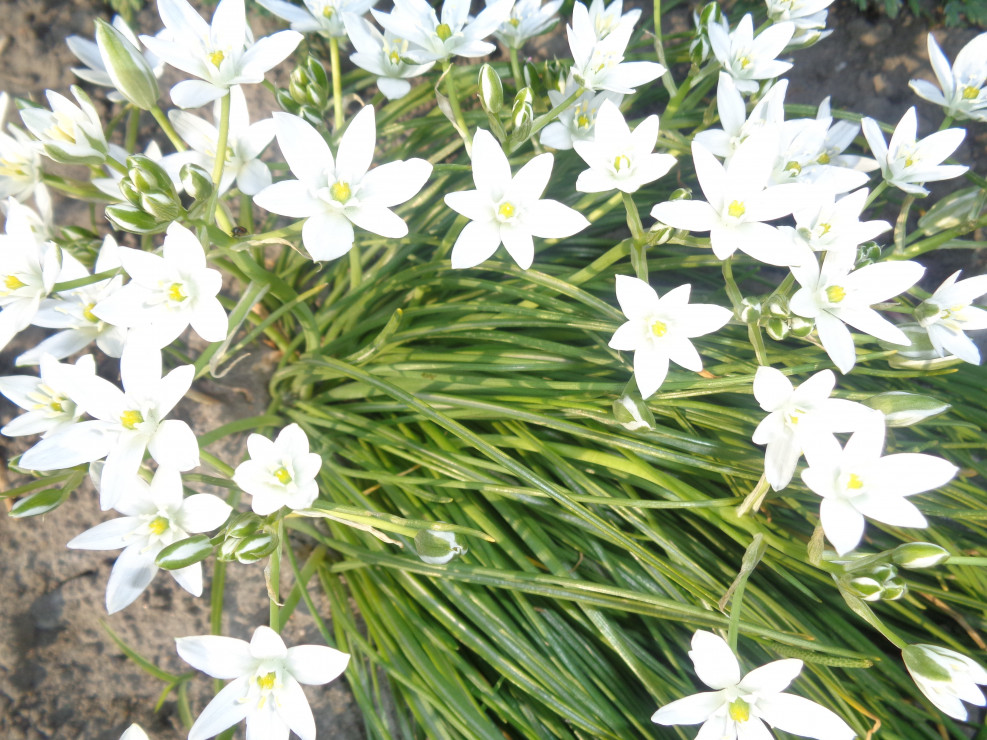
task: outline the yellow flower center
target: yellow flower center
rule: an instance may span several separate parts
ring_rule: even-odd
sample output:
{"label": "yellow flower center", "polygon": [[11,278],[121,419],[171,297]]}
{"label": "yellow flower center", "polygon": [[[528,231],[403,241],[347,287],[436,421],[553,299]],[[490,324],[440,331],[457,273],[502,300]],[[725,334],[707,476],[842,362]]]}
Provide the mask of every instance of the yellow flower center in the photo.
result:
{"label": "yellow flower center", "polygon": [[286,485],[292,481],[292,478],[289,471],[283,466],[274,471],[273,475],[282,485]]}
{"label": "yellow flower center", "polygon": [[26,284],[22,281],[15,275],[8,275],[5,280],[4,283],[7,289],[12,291],[26,286]]}
{"label": "yellow flower center", "polygon": [[181,302],[187,299],[188,296],[184,293],[183,289],[184,287],[182,283],[176,282],[170,286],[168,293],[168,299],[174,302]]}
{"label": "yellow flower center", "polygon": [[832,229],[832,225],[828,223],[824,223],[819,225],[819,236],[825,236]]}
{"label": "yellow flower center", "polygon": [[399,53],[395,50],[393,50],[389,53],[388,57],[391,64],[396,65],[399,63],[401,58]]}
{"label": "yellow flower center", "polygon": [[436,27],[435,34],[443,41],[449,39],[452,35],[452,30],[448,24],[443,23]]}
{"label": "yellow flower center", "polygon": [[507,220],[513,218],[516,212],[516,210],[512,203],[508,202],[503,202],[498,209],[498,214],[500,218]]}
{"label": "yellow flower center", "polygon": [[827,300],[831,303],[839,303],[845,298],[846,294],[845,290],[840,286],[829,286],[826,290],[826,294]]}
{"label": "yellow flower center", "polygon": [[162,535],[169,527],[169,520],[165,517],[161,516],[157,516],[148,524],[148,528],[153,535]]}
{"label": "yellow flower center", "polygon": [[750,718],[750,705],[740,697],[731,702],[728,708],[728,712],[731,719],[737,722],[747,722]]}
{"label": "yellow flower center", "polygon": [[972,100],[978,98],[980,92],[980,88],[971,85],[964,87],[962,93],[962,98],[966,100]]}
{"label": "yellow flower center", "polygon": [[860,477],[855,474],[850,474],[846,486],[847,489],[858,490],[863,488],[864,484]]}
{"label": "yellow flower center", "polygon": [[746,210],[742,202],[735,200],[730,203],[728,207],[728,213],[731,217],[738,218],[742,217],[745,214]]}
{"label": "yellow flower center", "polygon": [[276,681],[276,673],[272,671],[262,676],[258,676],[256,680],[260,689],[264,691],[269,691],[273,689]]}
{"label": "yellow flower center", "polygon": [[577,127],[584,129],[589,128],[591,124],[591,120],[588,115],[584,113],[577,116],[576,121]]}
{"label": "yellow flower center", "polygon": [[64,411],[62,404],[60,399],[58,400],[52,400],[49,405],[50,409],[56,413],[60,413]]}
{"label": "yellow flower center", "polygon": [[655,320],[651,326],[651,331],[653,335],[657,337],[661,337],[666,334],[668,329],[667,324],[659,320]]}
{"label": "yellow flower center", "polygon": [[339,203],[345,203],[352,197],[352,192],[348,183],[339,181],[334,184],[330,187],[331,197]]}
{"label": "yellow flower center", "polygon": [[22,177],[26,175],[25,171],[22,164],[5,159],[0,158],[0,176],[12,177],[13,178]]}
{"label": "yellow flower center", "polygon": [[121,424],[128,430],[134,430],[137,424],[142,423],[144,419],[140,411],[136,410],[128,410],[121,413],[120,420]]}
{"label": "yellow flower center", "polygon": [[745,56],[738,59],[741,69],[745,69],[751,65],[752,61],[749,56]]}
{"label": "yellow flower center", "polygon": [[800,174],[802,169],[800,164],[796,161],[792,160],[787,163],[784,168],[785,171],[793,173],[793,176]]}
{"label": "yellow flower center", "polygon": [[824,165],[829,164],[831,160],[830,156],[827,152],[823,152],[817,159],[817,163]]}
{"label": "yellow flower center", "polygon": [[797,425],[802,415],[806,413],[802,408],[797,408],[788,413],[788,420],[790,424]]}
{"label": "yellow flower center", "polygon": [[614,163],[614,167],[615,171],[619,172],[623,169],[630,168],[631,164],[629,158],[625,155],[620,155],[615,158]]}
{"label": "yellow flower center", "polygon": [[209,54],[209,60],[215,67],[219,68],[221,64],[225,58],[225,53],[221,50],[215,50]]}
{"label": "yellow flower center", "polygon": [[90,303],[85,306],[82,312],[83,317],[88,321],[92,323],[97,323],[101,320],[93,314],[92,310],[96,303]]}
{"label": "yellow flower center", "polygon": [[327,19],[331,19],[334,13],[334,8],[327,5],[323,7],[322,12],[323,17]]}
{"label": "yellow flower center", "polygon": [[510,26],[511,25],[515,28],[517,28],[520,24],[520,19],[516,18],[517,17],[513,17],[509,19]]}
{"label": "yellow flower center", "polygon": [[906,158],[905,163],[905,167],[910,167],[914,165],[916,161],[910,157],[910,156]]}

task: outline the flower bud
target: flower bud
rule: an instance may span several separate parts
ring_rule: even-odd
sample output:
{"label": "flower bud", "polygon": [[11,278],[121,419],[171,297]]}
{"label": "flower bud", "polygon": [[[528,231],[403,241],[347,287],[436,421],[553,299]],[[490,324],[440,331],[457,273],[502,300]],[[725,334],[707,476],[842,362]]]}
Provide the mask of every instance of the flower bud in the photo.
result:
{"label": "flower bud", "polygon": [[880,393],[862,402],[862,403],[883,413],[888,427],[903,427],[910,426],[939,415],[949,410],[951,405],[929,396],[899,391]]}
{"label": "flower bud", "polygon": [[985,192],[978,185],[968,188],[962,189],[945,196],[932,206],[918,219],[918,227],[925,236],[931,236],[944,230],[957,227],[976,219],[983,210],[985,202]]}
{"label": "flower bud", "polygon": [[196,200],[207,200],[212,193],[213,185],[210,175],[200,166],[190,163],[185,163],[180,170],[180,177],[184,191]]}
{"label": "flower bud", "polygon": [[478,82],[481,107],[488,115],[496,115],[502,109],[504,100],[502,83],[499,76],[490,64],[485,64],[480,68]]}
{"label": "flower bud", "polygon": [[759,299],[752,297],[746,297],[742,300],[738,315],[740,320],[746,323],[750,323],[757,322],[760,318],[762,314],[762,305]]}
{"label": "flower bud", "polygon": [[117,229],[138,234],[154,234],[164,232],[167,228],[170,222],[162,222],[145,212],[132,206],[121,204],[116,204],[105,207],[105,215]]}
{"label": "flower bud", "polygon": [[277,547],[279,542],[276,535],[266,530],[260,530],[240,540],[233,554],[237,561],[243,564],[254,563],[271,554]]}
{"label": "flower bud", "polygon": [[167,570],[178,570],[202,561],[209,557],[214,549],[209,537],[203,534],[198,534],[191,537],[177,541],[163,548],[155,558],[155,563],[161,568]]}
{"label": "flower bud", "polygon": [[639,394],[635,393],[626,393],[612,403],[612,408],[615,420],[622,426],[629,431],[649,430],[654,428],[655,422],[653,414]]}
{"label": "flower bud", "polygon": [[230,562],[236,560],[236,550],[242,541],[238,538],[234,537],[228,537],[220,543],[216,550],[216,559],[225,562]]}
{"label": "flower bud", "polygon": [[527,139],[530,132],[533,121],[533,94],[530,88],[526,87],[517,92],[512,108],[512,124],[514,128],[514,133],[522,140]]}
{"label": "flower bud", "polygon": [[141,195],[140,204],[141,209],[158,220],[164,222],[171,222],[176,220],[185,212],[177,198],[173,198],[164,193],[158,192],[147,193]]}
{"label": "flower bud", "polygon": [[882,585],[883,591],[881,599],[887,601],[895,601],[901,599],[907,592],[907,585],[901,578],[897,577],[886,580]]}
{"label": "flower bud", "polygon": [[861,598],[865,601],[880,601],[884,588],[878,581],[870,577],[862,576],[850,580],[848,584],[850,591]]}
{"label": "flower bud", "polygon": [[857,257],[855,263],[856,268],[861,268],[865,266],[879,262],[882,256],[882,251],[881,247],[871,240],[859,246],[857,250]]}
{"label": "flower bud", "polygon": [[17,501],[9,511],[9,516],[13,518],[23,518],[37,516],[50,512],[59,506],[67,499],[70,492],[61,488],[55,487],[31,493]]}
{"label": "flower bud", "polygon": [[788,319],[790,336],[798,338],[805,338],[814,330],[814,322],[810,319],[805,318],[794,315]]}
{"label": "flower bud", "polygon": [[790,313],[788,301],[784,296],[771,296],[768,301],[764,304],[764,312],[772,317],[783,318],[787,318]]}
{"label": "flower bud", "polygon": [[982,706],[985,698],[976,684],[987,684],[987,671],[978,663],[958,652],[934,645],[918,644],[907,646],[902,652],[902,657],[907,669],[918,687],[937,708],[955,719],[967,720],[967,712],[960,700],[965,700]]}
{"label": "flower bud", "polygon": [[157,104],[159,93],[158,83],[153,71],[142,53],[118,30],[101,19],[97,19],[95,37],[101,58],[113,85],[130,103],[143,110],[149,110]]}
{"label": "flower bud", "polygon": [[920,569],[934,567],[944,563],[949,559],[950,553],[944,548],[936,544],[920,542],[902,544],[892,551],[892,559],[895,564],[906,569]]}
{"label": "flower bud", "polygon": [[242,512],[234,516],[226,528],[226,538],[243,538],[255,532],[261,526],[263,519],[252,512]]}
{"label": "flower bud", "polygon": [[708,29],[711,24],[724,24],[724,17],[722,11],[716,2],[710,2],[697,13],[693,14],[696,30],[696,36],[689,48],[690,60],[698,66],[708,59],[711,52],[711,46],[708,34]]}
{"label": "flower bud", "polygon": [[445,564],[457,556],[467,552],[467,548],[458,543],[454,532],[435,529],[425,529],[418,532],[415,537],[414,542],[416,551],[421,560],[429,564]]}
{"label": "flower bud", "polygon": [[771,338],[777,341],[782,341],[788,337],[790,330],[788,322],[784,319],[775,317],[770,317],[764,325],[766,332]]}

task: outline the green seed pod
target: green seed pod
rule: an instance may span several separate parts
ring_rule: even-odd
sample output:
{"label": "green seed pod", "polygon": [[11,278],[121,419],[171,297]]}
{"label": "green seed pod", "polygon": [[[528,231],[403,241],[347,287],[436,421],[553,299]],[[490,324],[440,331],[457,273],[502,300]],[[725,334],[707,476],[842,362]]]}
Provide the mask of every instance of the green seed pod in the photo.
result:
{"label": "green seed pod", "polygon": [[742,302],[739,312],[739,318],[746,323],[752,323],[758,321],[762,315],[763,307],[759,299],[752,297],[745,297]]}
{"label": "green seed pod", "polygon": [[768,319],[764,325],[766,333],[773,339],[777,341],[781,341],[787,338],[790,332],[790,328],[789,324],[785,319],[773,317]]}

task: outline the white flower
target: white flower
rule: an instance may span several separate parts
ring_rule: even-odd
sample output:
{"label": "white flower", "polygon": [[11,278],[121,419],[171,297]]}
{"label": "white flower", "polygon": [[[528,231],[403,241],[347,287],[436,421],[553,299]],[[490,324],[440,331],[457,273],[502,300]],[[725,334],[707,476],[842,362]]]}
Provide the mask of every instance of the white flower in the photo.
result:
{"label": "white flower", "polygon": [[303,0],[303,7],[281,0],[257,0],[260,5],[283,19],[289,21],[293,30],[302,33],[318,33],[327,38],[345,38],[349,31],[344,26],[345,15],[350,14],[358,17],[364,15],[378,0]]}
{"label": "white flower", "polygon": [[[563,0],[551,0],[542,6],[542,0],[516,0],[507,20],[503,22],[495,33],[496,38],[506,46],[516,50],[521,49],[526,41],[547,32],[558,22],[558,13]],[[497,0],[486,0],[488,6]]]}
{"label": "white flower", "polygon": [[628,193],[636,192],[640,187],[661,177],[669,171],[676,161],[672,155],[653,153],[659,130],[659,119],[657,115],[650,115],[631,132],[618,107],[610,101],[604,101],[600,108],[595,127],[594,139],[590,141],[575,141],[573,147],[590,168],[579,174],[575,189],[581,192],[605,192],[615,189]]}
{"label": "white flower", "polygon": [[789,484],[803,450],[815,446],[820,436],[830,440],[835,432],[850,432],[857,428],[865,418],[877,412],[859,403],[830,397],[835,385],[835,376],[830,369],[819,371],[796,388],[782,372],[772,367],[760,366],[756,372],[753,387],[754,396],[763,410],[770,413],[759,423],[752,437],[755,444],[767,445],[765,456],[765,474],[774,491],[781,490]]}
{"label": "white flower", "polygon": [[834,164],[828,153],[827,139],[832,121],[830,117],[818,117],[814,119],[796,119],[784,122],[779,129],[779,151],[771,180],[773,184],[796,182],[815,185],[819,191],[834,194],[845,193],[863,186],[868,182],[869,176],[863,171]]}
{"label": "white flower", "polygon": [[534,254],[533,236],[544,238],[564,238],[572,235],[589,225],[588,220],[576,211],[554,200],[540,199],[550,179],[553,163],[553,154],[545,153],[532,158],[512,177],[509,162],[500,145],[489,131],[478,129],[474,137],[472,151],[472,172],[476,190],[454,192],[445,195],[445,202],[450,208],[472,220],[462,231],[453,246],[451,267],[459,269],[476,266],[490,258],[501,243],[522,270],[532,265]]}
{"label": "white flower", "polygon": [[[273,118],[265,118],[251,125],[245,96],[240,85],[230,88],[230,113],[226,159],[219,190],[222,194],[236,181],[239,190],[248,195],[254,195],[271,184],[272,178],[267,165],[260,160],[260,155],[275,136],[275,126]],[[214,166],[219,132],[216,126],[186,111],[172,110],[168,115],[178,134],[189,144],[190,150],[169,155],[160,161],[173,180],[184,163],[195,163],[210,173]],[[214,120],[220,120],[220,101],[215,101]]]}
{"label": "white flower", "polygon": [[806,486],[823,498],[820,510],[820,519],[826,536],[841,556],[856,547],[863,535],[866,517],[892,526],[925,528],[928,522],[915,505],[904,498],[943,486],[954,477],[958,469],[946,460],[928,455],[913,453],[894,454],[882,457],[885,437],[885,422],[882,414],[873,414],[866,417],[842,450],[836,440],[821,439],[805,452],[809,467],[801,472],[801,477]]}
{"label": "white flower", "polygon": [[573,59],[572,73],[576,81],[588,90],[606,90],[623,94],[635,93],[637,87],[656,79],[666,72],[666,68],[658,63],[645,61],[625,62],[624,55],[633,30],[633,23],[620,22],[602,39],[598,37],[595,25],[585,5],[578,2],[573,6],[571,26],[567,26],[567,35]]}
{"label": "white flower", "polygon": [[[61,370],[63,365],[50,355],[40,357],[40,377],[26,376],[14,376],[0,377],[0,392],[12,402],[27,412],[14,419],[0,430],[5,436],[18,436],[36,434],[47,436],[73,424],[80,418],[83,412],[68,396],[66,389],[66,379]],[[90,354],[79,358],[75,365],[84,372],[95,375],[95,361]]]}
{"label": "white flower", "polygon": [[978,346],[965,335],[964,331],[987,329],[987,310],[972,305],[973,300],[987,293],[987,274],[956,282],[961,271],[957,271],[950,276],[937,290],[916,309],[916,316],[921,326],[928,332],[930,340],[939,357],[952,354],[972,364],[980,364],[981,358]]}
{"label": "white flower", "polygon": [[161,354],[158,349],[131,342],[125,347],[119,366],[124,387],[122,391],[111,383],[76,366],[61,366],[64,392],[80,408],[96,420],[76,423],[44,438],[21,456],[20,466],[26,469],[43,471],[67,468],[107,457],[101,476],[100,501],[102,509],[112,508],[126,494],[147,450],[158,464],[184,471],[199,465],[198,440],[184,421],[164,419],[190,388],[195,373],[193,365],[180,366],[162,377]]}
{"label": "white flower", "polygon": [[730,158],[742,142],[750,136],[765,127],[780,128],[784,122],[784,100],[789,82],[785,78],[770,87],[760,99],[748,115],[743,97],[730,75],[721,71],[718,78],[717,97],[717,107],[722,129],[707,129],[696,134],[694,140],[719,157],[726,159]]}
{"label": "white flower", "polygon": [[[29,325],[34,318],[44,297],[48,295],[58,279],[61,268],[60,261],[60,251],[53,243],[40,238],[32,227],[32,220],[39,218],[28,208],[11,197],[6,204],[7,215],[4,235],[0,235],[0,328],[0,349],[4,348],[15,335]],[[74,259],[65,254],[68,261],[78,264]]]}
{"label": "white flower", "polygon": [[852,740],[856,733],[835,713],[805,698],[782,692],[802,670],[803,664],[799,659],[785,659],[772,662],[751,671],[741,678],[739,662],[723,638],[699,629],[692,638],[692,649],[689,653],[698,676],[713,691],[691,695],[661,707],[652,717],[652,721],[664,725],[691,725],[703,723],[696,740],[767,740],[771,736],[764,723],[784,732],[820,740]]}
{"label": "white flower", "polygon": [[688,304],[691,286],[687,284],[671,290],[662,297],[647,283],[637,278],[621,275],[616,275],[616,292],[619,305],[628,321],[619,327],[609,342],[610,348],[634,352],[634,378],[642,397],[647,398],[654,394],[665,380],[670,361],[694,372],[702,371],[702,361],[690,339],[717,331],[731,319],[733,313],[725,308],[710,304]]}
{"label": "white flower", "polygon": [[138,725],[134,723],[126,729],[122,735],[121,734],[120,740],[149,740],[149,739],[145,731]]}
{"label": "white flower", "polygon": [[909,84],[913,91],[922,98],[945,108],[946,114],[955,118],[987,121],[987,33],[982,33],[967,43],[958,54],[952,67],[935,40],[933,33],[928,33],[928,50],[931,63],[941,89],[924,80],[912,80]]}
{"label": "white flower", "polygon": [[[43,174],[41,166],[40,143],[31,139],[24,131],[11,124],[7,126],[9,134],[0,130],[0,201],[12,197],[22,202],[28,199],[39,185]],[[2,129],[9,104],[9,96],[3,91],[0,95],[0,129]]]}
{"label": "white flower", "polygon": [[801,263],[807,259],[806,251],[798,248],[778,229],[763,222],[785,217],[803,204],[813,192],[801,184],[767,185],[777,153],[777,140],[771,130],[762,130],[750,136],[739,145],[725,167],[702,145],[694,141],[692,147],[693,159],[698,180],[708,202],[683,200],[660,203],[652,208],[651,215],[665,224],[695,232],[709,231],[711,247],[718,260],[728,259],[737,248],[755,259],[768,264],[789,266]]}
{"label": "white flower", "polygon": [[[114,564],[107,584],[106,605],[108,613],[112,614],[131,604],[147,587],[159,569],[154,560],[162,549],[191,535],[214,530],[225,522],[231,511],[230,505],[211,494],[197,494],[184,498],[180,472],[160,465],[149,486],[136,474],[131,480],[124,495],[112,507],[124,516],[97,525],[71,540],[67,546],[73,549],[106,550],[124,548]],[[203,587],[201,562],[169,571],[181,587],[195,596],[201,596]]]}
{"label": "white flower", "polygon": [[393,13],[387,14],[372,10],[372,15],[382,27],[399,37],[407,39],[418,48],[409,49],[408,57],[419,64],[434,61],[446,60],[453,56],[472,58],[485,56],[495,51],[496,46],[484,40],[508,19],[514,0],[499,0],[487,6],[471,22],[469,18],[470,0],[443,0],[440,19],[426,0],[395,0]]}
{"label": "white flower", "polygon": [[[122,288],[123,280],[122,274],[110,278],[58,293],[56,298],[43,299],[31,324],[45,328],[61,330],[18,357],[16,361],[17,365],[37,364],[43,355],[48,354],[58,360],[80,351],[94,341],[105,354],[112,357],[120,357],[127,334],[126,329],[109,324],[95,315],[92,308],[98,303]],[[108,234],[104,239],[94,267],[95,274],[117,269],[121,266],[116,241]],[[65,281],[76,278],[67,276],[64,266],[58,279]],[[78,277],[86,277],[87,273],[83,269]]]}
{"label": "white flower", "polygon": [[52,110],[29,107],[20,111],[24,124],[41,142],[47,156],[58,162],[72,164],[101,164],[106,160],[108,148],[99,115],[88,96],[77,86],[71,86],[71,91],[79,105],[74,104],[62,95],[52,90],[45,91]]}
{"label": "white flower", "polygon": [[893,344],[907,345],[911,343],[901,330],[879,315],[871,306],[898,295],[914,285],[924,273],[924,267],[918,263],[909,261],[890,261],[869,265],[851,272],[854,259],[831,251],[824,260],[821,269],[814,258],[791,270],[801,287],[790,299],[790,308],[797,315],[815,320],[819,338],[831,360],[846,375],[854,366],[856,357],[853,339],[846,323],[864,333]]}
{"label": "white flower", "polygon": [[303,740],[315,740],[316,728],[313,714],[300,684],[319,685],[327,683],[342,674],[348,663],[350,655],[325,646],[305,645],[287,648],[279,635],[267,626],[259,626],[249,643],[238,639],[212,635],[178,638],[175,643],[179,655],[192,666],[215,678],[231,680],[202,711],[190,731],[188,740],[206,740],[246,718],[248,738],[286,739],[291,730]]}
{"label": "white flower", "polygon": [[987,671],[975,661],[955,651],[935,645],[917,644],[908,646],[901,652],[905,665],[918,687],[939,710],[956,719],[963,721],[967,720],[968,714],[963,702],[968,702],[977,706],[985,706],[987,700],[977,685],[987,684]]}
{"label": "white flower", "polygon": [[792,63],[778,61],[776,58],[790,42],[795,31],[795,25],[790,22],[776,23],[764,30],[755,39],[753,31],[753,19],[751,14],[745,14],[735,30],[729,33],[719,24],[709,24],[708,31],[712,51],[726,72],[733,78],[738,89],[747,94],[755,93],[759,88],[758,81],[776,78],[791,69]]}
{"label": "white flower", "polygon": [[631,8],[627,13],[623,13],[623,0],[614,0],[609,5],[605,5],[605,0],[592,0],[588,7],[588,15],[598,39],[602,40],[620,26],[625,25],[632,28],[637,22],[642,12],[640,8]]}
{"label": "white flower", "polygon": [[281,181],[266,188],[255,196],[254,203],[269,211],[294,218],[306,218],[302,233],[303,244],[313,259],[318,261],[335,259],[349,252],[354,242],[353,225],[388,238],[402,238],[408,234],[408,226],[389,209],[408,200],[417,194],[431,174],[432,165],[423,159],[392,162],[370,169],[376,141],[375,113],[372,106],[366,106],[354,117],[343,135],[335,158],[321,134],[301,118],[283,113],[275,113],[278,143],[292,172],[299,179]]}
{"label": "white flower", "polygon": [[[556,120],[548,124],[541,132],[540,143],[560,150],[572,149],[575,141],[590,141],[594,135],[596,118],[603,103],[608,100],[619,106],[623,98],[622,94],[609,91],[595,92],[587,90],[570,107],[562,111]],[[578,90],[579,85],[570,77],[563,92],[552,89],[548,90],[548,96],[554,109]]]}
{"label": "white flower", "polygon": [[869,192],[865,187],[837,199],[833,193],[818,193],[814,202],[794,211],[796,226],[788,232],[792,238],[814,251],[837,252],[849,259],[855,258],[858,245],[871,240],[892,228],[887,221],[859,221]]}
{"label": "white flower", "polygon": [[[72,67],[72,72],[85,81],[99,86],[113,88],[107,97],[114,102],[125,102],[125,97],[118,92],[96,42],[73,34],[65,39],[66,43],[70,50],[86,67]],[[136,49],[141,50],[141,44],[131,28],[120,15],[114,15],[111,26],[120,32]],[[154,54],[148,50],[143,50],[143,56],[156,78],[160,78],[164,69],[164,63]],[[161,31],[159,35],[167,32]]]}
{"label": "white flower", "polygon": [[299,425],[293,423],[281,430],[273,442],[259,434],[250,434],[247,443],[250,459],[242,463],[236,468],[233,479],[240,488],[252,496],[252,508],[255,513],[265,516],[286,506],[292,510],[308,508],[318,496],[318,484],[316,477],[322,465],[322,459],[318,454],[309,452],[309,439]]}
{"label": "white flower", "polygon": [[917,112],[913,106],[905,113],[895,130],[888,145],[885,141],[884,136],[876,121],[866,117],[862,119],[862,130],[878,162],[885,180],[907,193],[921,196],[928,195],[929,191],[921,186],[927,182],[944,180],[960,176],[969,168],[961,165],[942,165],[941,163],[957,149],[965,137],[965,129],[955,128],[938,131],[921,140],[917,140]]}
{"label": "white flower", "polygon": [[214,13],[211,25],[206,23],[186,0],[158,0],[158,9],[162,22],[170,33],[169,39],[144,35],[140,37],[145,46],[165,62],[200,79],[181,81],[171,89],[172,100],[180,108],[198,107],[221,97],[234,85],[262,82],[266,72],[286,58],[297,46],[303,37],[295,31],[282,31],[254,42],[245,17],[244,0],[220,0]]}
{"label": "white flower", "polygon": [[817,114],[817,119],[825,119],[829,125],[821,154],[817,160],[818,164],[828,164],[868,172],[878,169],[879,165],[874,159],[857,155],[849,155],[844,153],[853,143],[861,129],[860,124],[842,120],[834,120],[831,113],[831,101],[829,95],[821,101]]}
{"label": "white flower", "polygon": [[408,64],[403,60],[409,55],[410,41],[387,30],[383,35],[374,26],[362,17],[348,13],[343,16],[346,32],[355,50],[350,59],[355,65],[378,76],[377,87],[388,100],[399,99],[411,90],[409,79],[425,73],[435,64],[431,61],[424,64]]}
{"label": "white flower", "polygon": [[168,227],[161,257],[138,249],[122,248],[118,250],[120,262],[131,279],[129,283],[102,300],[91,309],[92,314],[110,324],[131,329],[131,335],[138,335],[158,347],[168,346],[190,325],[207,343],[226,340],[228,329],[228,318],[217,297],[222,285],[222,276],[218,271],[208,267],[202,246],[195,234],[176,221]]}

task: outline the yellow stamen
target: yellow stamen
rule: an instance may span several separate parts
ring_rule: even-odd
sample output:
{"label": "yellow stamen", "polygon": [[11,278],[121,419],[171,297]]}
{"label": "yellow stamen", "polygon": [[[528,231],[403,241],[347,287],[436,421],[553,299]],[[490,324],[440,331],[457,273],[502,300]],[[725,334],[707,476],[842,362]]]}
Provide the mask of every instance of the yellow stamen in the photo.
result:
{"label": "yellow stamen", "polygon": [[209,60],[215,67],[219,68],[221,64],[225,58],[225,53],[221,50],[215,50],[209,54]]}
{"label": "yellow stamen", "polygon": [[630,168],[631,164],[629,158],[625,155],[620,155],[615,158],[614,163],[614,169],[618,172],[625,168]]}
{"label": "yellow stamen", "polygon": [[742,202],[735,200],[730,203],[728,207],[728,213],[731,217],[738,218],[742,217],[745,214],[746,210]]}
{"label": "yellow stamen", "polygon": [[802,168],[798,162],[793,160],[787,163],[784,168],[785,171],[793,172],[796,176],[801,173]]}
{"label": "yellow stamen", "polygon": [[846,294],[845,290],[840,286],[831,286],[826,289],[826,294],[827,300],[831,303],[839,303],[845,298]]}
{"label": "yellow stamen", "polygon": [[323,17],[327,19],[331,19],[334,13],[334,8],[327,6],[323,7],[322,12]]}
{"label": "yellow stamen", "polygon": [[26,175],[26,173],[22,165],[9,160],[0,158],[0,176],[12,177],[13,178],[22,177]]}
{"label": "yellow stamen", "polygon": [[817,163],[824,165],[829,164],[831,160],[830,154],[824,152],[817,158]]}
{"label": "yellow stamen", "polygon": [[169,300],[176,302],[181,302],[187,299],[188,296],[184,293],[183,289],[184,287],[182,283],[176,282],[169,287],[168,296]]}
{"label": "yellow stamen", "polygon": [[286,485],[292,481],[292,478],[289,472],[286,468],[282,466],[276,470],[273,474],[276,479],[283,485]]}
{"label": "yellow stamen", "polygon": [[452,35],[452,30],[448,24],[443,23],[438,26],[435,31],[436,35],[443,41],[449,39]]}
{"label": "yellow stamen", "polygon": [[515,28],[519,27],[520,21],[518,18],[513,17],[509,19],[509,23]]}
{"label": "yellow stamen", "polygon": [[667,332],[668,327],[666,323],[659,321],[661,320],[657,320],[652,323],[651,327],[651,331],[656,337],[660,337],[664,336]]}
{"label": "yellow stamen", "polygon": [[399,63],[401,58],[399,53],[393,49],[389,54],[388,57],[391,64],[396,65]]}
{"label": "yellow stamen", "polygon": [[745,56],[738,60],[741,67],[741,69],[745,69],[751,65],[752,61],[750,57]]}
{"label": "yellow stamen", "polygon": [[820,231],[819,236],[824,236],[830,232],[832,225],[828,223],[824,223],[819,226]]}
{"label": "yellow stamen", "polygon": [[739,697],[729,704],[728,711],[730,718],[737,722],[747,722],[750,718],[750,705],[744,700]]}
{"label": "yellow stamen", "polygon": [[88,321],[92,323],[97,323],[101,320],[93,314],[92,310],[96,303],[90,303],[85,306],[82,312],[83,317]]}
{"label": "yellow stamen", "polygon": [[590,127],[591,123],[591,119],[585,114],[580,114],[576,119],[577,127],[585,129]]}
{"label": "yellow stamen", "polygon": [[980,94],[980,88],[971,85],[964,88],[962,92],[962,98],[966,100],[970,100],[978,98]]}
{"label": "yellow stamen", "polygon": [[854,474],[850,474],[849,479],[846,485],[847,488],[857,490],[863,488],[864,484],[858,475]]}
{"label": "yellow stamen", "polygon": [[512,203],[508,202],[503,202],[498,209],[498,213],[499,217],[506,220],[514,217],[516,210]]}
{"label": "yellow stamen", "polygon": [[911,157],[907,157],[905,161],[905,165],[906,167],[910,167],[914,165],[915,161]]}
{"label": "yellow stamen", "polygon": [[345,203],[350,199],[352,194],[350,186],[346,183],[341,181],[334,184],[330,187],[330,194],[333,199],[340,203]]}
{"label": "yellow stamen", "polygon": [[273,689],[276,681],[276,672],[270,672],[262,676],[258,676],[256,680],[260,689],[264,691],[269,691]]}
{"label": "yellow stamen", "polygon": [[49,405],[50,409],[56,413],[60,413],[64,411],[62,404],[60,400],[52,400]]}
{"label": "yellow stamen", "polygon": [[166,517],[158,516],[153,519],[148,525],[150,532],[156,535],[162,535],[169,527],[169,521]]}
{"label": "yellow stamen", "polygon": [[145,422],[140,410],[128,410],[121,413],[120,420],[121,424],[128,430],[134,430],[137,424]]}
{"label": "yellow stamen", "polygon": [[5,285],[8,290],[15,290],[26,286],[26,284],[22,281],[15,275],[8,275],[5,280]]}

